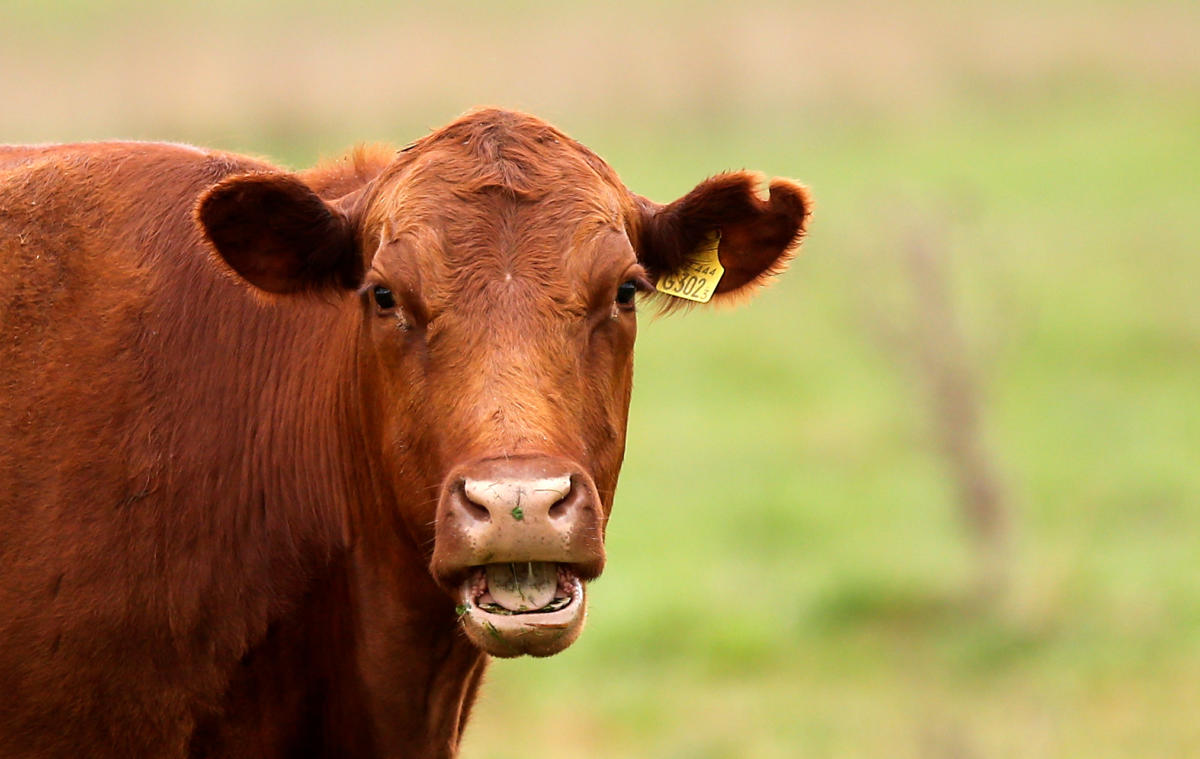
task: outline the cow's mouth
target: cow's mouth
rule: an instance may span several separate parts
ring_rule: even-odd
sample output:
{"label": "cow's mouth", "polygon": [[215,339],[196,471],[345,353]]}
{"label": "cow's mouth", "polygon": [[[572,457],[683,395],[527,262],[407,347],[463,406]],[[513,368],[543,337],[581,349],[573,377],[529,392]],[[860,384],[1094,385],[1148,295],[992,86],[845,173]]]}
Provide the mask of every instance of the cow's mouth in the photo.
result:
{"label": "cow's mouth", "polygon": [[548,562],[506,562],[474,567],[461,587],[460,621],[469,638],[482,649],[493,656],[510,657],[523,655],[548,656],[563,650],[577,638],[582,629],[586,605],[584,584],[568,565]]}

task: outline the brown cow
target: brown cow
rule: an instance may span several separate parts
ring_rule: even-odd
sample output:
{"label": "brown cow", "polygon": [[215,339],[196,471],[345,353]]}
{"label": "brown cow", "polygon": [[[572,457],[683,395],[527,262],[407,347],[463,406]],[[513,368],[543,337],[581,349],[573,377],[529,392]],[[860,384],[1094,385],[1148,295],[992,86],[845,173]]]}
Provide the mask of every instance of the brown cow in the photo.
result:
{"label": "brown cow", "polygon": [[720,232],[718,301],[749,292],[782,267],[802,236],[810,204],[803,187],[776,179],[762,198],[756,174],[717,175],[666,207],[629,193],[605,162],[554,128],[525,114],[476,111],[400,151],[360,150],[338,163],[294,175],[245,157],[168,144],[115,143],[0,149],[0,757],[451,757],[489,656],[551,655],[572,643],[584,623],[585,587],[604,567],[603,537],[624,448],[638,293],[682,269],[710,232]]}

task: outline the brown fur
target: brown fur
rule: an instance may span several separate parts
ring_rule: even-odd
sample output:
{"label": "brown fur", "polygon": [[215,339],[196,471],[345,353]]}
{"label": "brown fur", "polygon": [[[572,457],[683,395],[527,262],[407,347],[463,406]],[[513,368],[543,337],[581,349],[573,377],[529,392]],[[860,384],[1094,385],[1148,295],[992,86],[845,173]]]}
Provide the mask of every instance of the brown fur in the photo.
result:
{"label": "brown fur", "polygon": [[[485,457],[548,454],[575,462],[592,478],[607,516],[621,463],[632,371],[635,314],[612,300],[621,281],[651,279],[677,264],[698,235],[720,226],[730,295],[778,269],[802,233],[809,203],[802,188],[779,179],[763,202],[745,175],[714,178],[665,208],[630,194],[599,158],[552,127],[522,113],[477,111],[403,150],[361,148],[342,160],[293,175],[252,159],[182,146],[127,143],[0,149],[0,576],[0,755],[7,757],[453,756],[487,660],[457,629],[451,576],[431,573],[439,501],[456,466]],[[382,314],[372,300],[375,286],[390,288],[400,307]]]}

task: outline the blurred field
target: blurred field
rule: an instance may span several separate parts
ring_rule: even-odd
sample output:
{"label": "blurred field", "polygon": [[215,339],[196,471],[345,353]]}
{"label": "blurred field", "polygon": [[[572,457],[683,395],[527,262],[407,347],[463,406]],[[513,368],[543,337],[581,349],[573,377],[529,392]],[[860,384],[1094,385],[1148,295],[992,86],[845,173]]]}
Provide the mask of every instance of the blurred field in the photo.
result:
{"label": "blurred field", "polygon": [[[405,142],[475,104],[498,103],[543,114],[607,158],[631,188],[661,201],[679,196],[708,173],[745,166],[806,181],[819,201],[810,239],[789,273],[745,309],[642,319],[628,458],[609,535],[610,569],[594,588],[588,632],[571,650],[551,660],[496,663],[470,726],[464,757],[653,757],[699,759],[734,757],[1200,757],[1200,66],[1200,6],[1188,2],[1005,4],[768,3],[464,4],[437,7],[378,2],[169,5],[139,1],[0,4],[0,142],[130,137],[192,141],[272,156],[297,167],[366,139]],[[1011,589],[991,604],[971,601],[973,561],[919,386],[871,338],[868,315],[903,303],[893,261],[913,238],[935,238],[949,255],[953,299],[983,385],[985,439],[1012,497]]]}

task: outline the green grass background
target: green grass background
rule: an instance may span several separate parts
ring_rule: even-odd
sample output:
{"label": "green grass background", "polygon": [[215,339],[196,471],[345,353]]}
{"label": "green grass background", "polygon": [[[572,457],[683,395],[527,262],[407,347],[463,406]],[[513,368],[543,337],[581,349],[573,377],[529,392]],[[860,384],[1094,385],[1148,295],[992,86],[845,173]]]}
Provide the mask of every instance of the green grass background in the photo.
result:
{"label": "green grass background", "polygon": [[[628,453],[609,536],[609,570],[593,587],[588,631],[557,658],[495,663],[469,728],[464,757],[602,757],[1200,757],[1200,45],[1200,9],[1188,2],[894,3],[463,3],[433,7],[380,1],[271,3],[4,2],[0,7],[0,142],[136,137],[181,140],[262,154],[299,167],[363,140],[406,141],[480,103],[523,108],[547,117],[606,157],[632,189],[665,202],[713,172],[745,166],[809,183],[818,205],[804,253],[772,288],[744,308],[642,318]],[[985,436],[1012,499],[1011,591],[990,606],[967,603],[975,565],[920,388],[870,337],[869,316],[905,319],[897,260],[912,239],[933,239],[949,253],[953,297],[983,386]]]}

